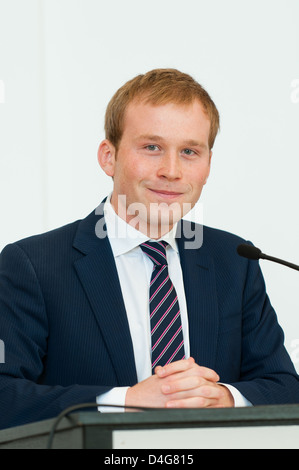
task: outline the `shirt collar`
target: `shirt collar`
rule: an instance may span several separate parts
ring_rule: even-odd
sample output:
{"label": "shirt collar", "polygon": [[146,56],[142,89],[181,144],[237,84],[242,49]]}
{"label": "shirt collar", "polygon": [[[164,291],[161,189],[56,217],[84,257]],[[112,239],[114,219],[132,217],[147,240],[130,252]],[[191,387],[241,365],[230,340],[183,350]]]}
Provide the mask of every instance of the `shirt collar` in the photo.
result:
{"label": "shirt collar", "polygon": [[[110,202],[111,194],[107,199],[104,205],[104,213],[108,237],[115,257],[129,252],[148,240],[148,236],[137,230],[117,215],[113,207]],[[172,230],[156,241],[165,240],[177,253],[178,251],[177,243],[175,237],[177,227],[176,223],[172,229]]]}

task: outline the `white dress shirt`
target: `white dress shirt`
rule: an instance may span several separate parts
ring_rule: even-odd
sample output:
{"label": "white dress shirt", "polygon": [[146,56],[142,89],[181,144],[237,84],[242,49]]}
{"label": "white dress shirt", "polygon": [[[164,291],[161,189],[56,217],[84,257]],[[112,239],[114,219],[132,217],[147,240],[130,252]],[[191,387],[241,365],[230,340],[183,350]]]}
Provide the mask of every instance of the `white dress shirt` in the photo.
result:
{"label": "white dress shirt", "polygon": [[[148,240],[147,236],[128,224],[116,214],[108,198],[104,206],[104,211],[107,233],[115,260],[128,320],[133,347],[138,383],[152,375],[151,366],[151,345],[149,303],[149,286],[153,267],[153,263],[141,249],[139,245]],[[186,359],[190,356],[188,318],[182,273],[177,245],[175,238],[176,225],[172,230],[162,238],[169,243],[166,250],[170,277],[177,293],[180,309]],[[126,392],[129,387],[115,387],[108,392],[97,397],[97,404],[115,404],[124,406]],[[251,404],[234,387],[226,385],[234,396],[236,406],[247,406]],[[103,412],[121,410],[118,408],[100,407],[99,410]]]}

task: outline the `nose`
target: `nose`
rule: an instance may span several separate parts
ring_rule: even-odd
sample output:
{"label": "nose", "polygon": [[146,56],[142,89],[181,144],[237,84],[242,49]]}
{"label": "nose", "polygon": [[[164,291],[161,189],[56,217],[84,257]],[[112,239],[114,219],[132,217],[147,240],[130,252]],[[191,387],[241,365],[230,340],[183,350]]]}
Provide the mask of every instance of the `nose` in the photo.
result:
{"label": "nose", "polygon": [[160,162],[160,165],[158,171],[158,176],[164,178],[168,179],[170,181],[177,180],[175,179],[180,179],[182,176],[182,171],[180,159],[176,152],[168,151],[170,152],[165,153],[162,158]]}

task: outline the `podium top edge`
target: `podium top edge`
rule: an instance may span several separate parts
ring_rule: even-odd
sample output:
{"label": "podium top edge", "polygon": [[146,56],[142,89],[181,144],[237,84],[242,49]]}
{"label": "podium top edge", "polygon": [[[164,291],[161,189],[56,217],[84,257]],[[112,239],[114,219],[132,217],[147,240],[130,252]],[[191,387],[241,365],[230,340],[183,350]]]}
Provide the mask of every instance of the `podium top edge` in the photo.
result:
{"label": "podium top edge", "polygon": [[[172,428],[195,427],[265,426],[286,425],[299,425],[299,404],[291,405],[270,405],[239,408],[199,409],[151,409],[139,412],[129,412],[101,413],[97,411],[82,411],[75,412],[62,419],[56,430],[65,430],[77,427],[87,427],[94,426],[112,429],[124,429],[133,428],[137,429],[152,428],[161,428],[165,427]],[[26,424],[24,425],[0,430],[0,445],[11,440],[20,439],[26,436],[43,435],[47,436],[56,420],[56,416],[54,418]]]}
{"label": "podium top edge", "polygon": [[178,424],[202,426],[209,425],[241,425],[252,425],[299,424],[299,403],[292,405],[276,405],[256,406],[240,408],[198,409],[151,409],[139,412],[132,412],[118,413],[80,412],[74,413],[72,418],[77,425],[110,425],[143,424],[154,425],[159,424],[173,425]]}

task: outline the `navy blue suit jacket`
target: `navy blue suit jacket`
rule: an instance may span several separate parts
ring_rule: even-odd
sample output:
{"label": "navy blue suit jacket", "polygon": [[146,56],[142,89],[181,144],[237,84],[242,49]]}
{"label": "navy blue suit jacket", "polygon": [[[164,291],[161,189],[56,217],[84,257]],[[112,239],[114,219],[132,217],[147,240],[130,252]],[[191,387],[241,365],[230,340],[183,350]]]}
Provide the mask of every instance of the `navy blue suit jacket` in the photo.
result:
{"label": "navy blue suit jacket", "polygon": [[[0,429],[54,417],[69,406],[95,400],[96,396],[116,386],[131,386],[137,382],[132,343],[118,276],[108,237],[98,238],[94,229],[102,220],[98,210],[84,219],[47,233],[25,239],[4,248],[0,260],[0,339],[5,343],[5,363],[0,365]],[[214,369],[219,375],[222,382],[232,384],[254,405],[299,402],[299,386],[298,377],[283,344],[283,334],[265,291],[264,281],[258,263],[239,257],[236,252],[237,245],[244,240],[226,232],[204,227],[202,248],[185,250],[185,228],[190,233],[190,223],[185,224],[178,240],[188,311],[191,354],[198,364]]]}

